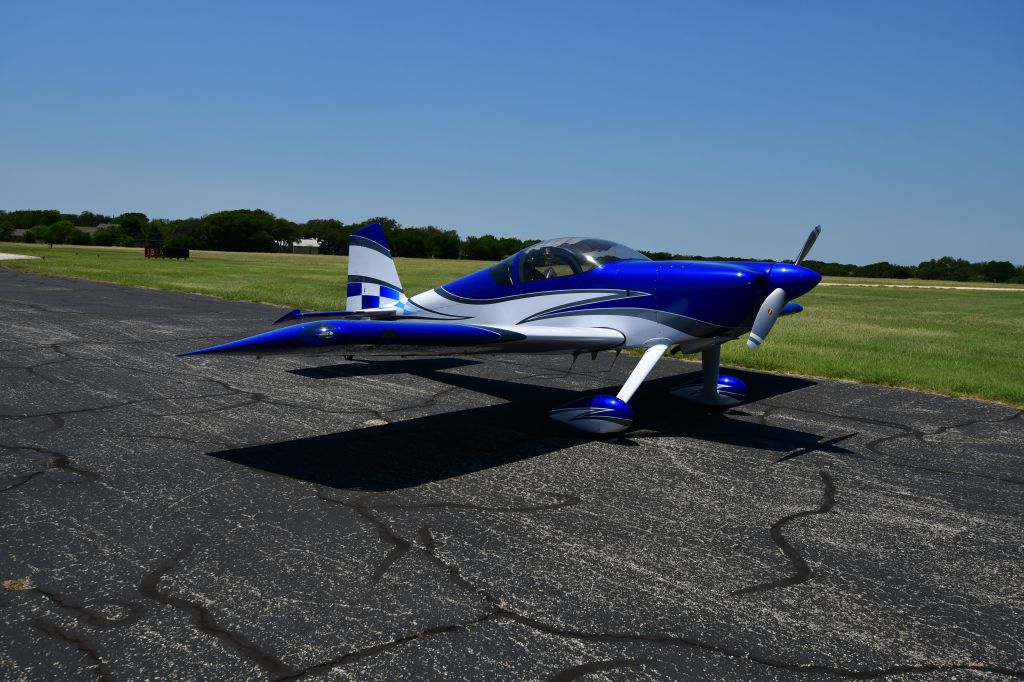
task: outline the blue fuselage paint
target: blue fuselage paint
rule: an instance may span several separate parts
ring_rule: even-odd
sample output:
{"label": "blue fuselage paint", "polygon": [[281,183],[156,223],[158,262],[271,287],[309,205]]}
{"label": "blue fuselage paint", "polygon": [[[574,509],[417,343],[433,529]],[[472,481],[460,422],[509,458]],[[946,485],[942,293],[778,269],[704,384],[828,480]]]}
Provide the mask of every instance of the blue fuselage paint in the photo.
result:
{"label": "blue fuselage paint", "polygon": [[618,296],[604,300],[563,307],[548,316],[587,311],[609,311],[619,309],[650,310],[667,320],[672,316],[685,316],[719,329],[740,331],[749,329],[760,305],[769,292],[778,287],[786,288],[788,300],[792,300],[812,289],[821,280],[818,274],[800,266],[755,262],[668,261],[626,260],[616,262],[582,273],[531,282],[519,282],[517,274],[511,283],[501,284],[492,277],[487,269],[476,272],[442,286],[434,291],[456,302],[477,305],[495,304],[515,299],[583,290],[623,292]]}

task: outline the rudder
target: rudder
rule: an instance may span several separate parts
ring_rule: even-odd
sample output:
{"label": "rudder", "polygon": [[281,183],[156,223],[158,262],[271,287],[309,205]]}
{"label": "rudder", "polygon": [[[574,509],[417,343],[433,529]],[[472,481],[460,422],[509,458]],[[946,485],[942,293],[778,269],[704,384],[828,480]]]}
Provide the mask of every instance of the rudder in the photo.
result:
{"label": "rudder", "polygon": [[378,222],[366,226],[351,234],[348,241],[349,253],[346,310],[362,310],[394,307],[405,300],[399,277],[382,227]]}

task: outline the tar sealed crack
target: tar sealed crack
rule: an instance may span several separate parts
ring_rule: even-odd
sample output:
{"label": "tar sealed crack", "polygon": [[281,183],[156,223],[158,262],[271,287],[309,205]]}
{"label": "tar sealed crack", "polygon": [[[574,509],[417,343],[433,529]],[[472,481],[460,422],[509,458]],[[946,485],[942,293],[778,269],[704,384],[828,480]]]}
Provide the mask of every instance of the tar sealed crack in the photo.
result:
{"label": "tar sealed crack", "polygon": [[[96,629],[103,630],[127,626],[139,620],[145,613],[144,607],[140,603],[124,600],[111,600],[89,604],[85,604],[51,589],[29,583],[24,587],[19,589],[24,592],[42,595],[61,608],[66,610],[87,625]],[[103,605],[115,606],[126,610],[125,615],[117,618],[110,618],[97,611],[96,607]]]}
{"label": "tar sealed crack", "polygon": [[[996,424],[1009,422],[1024,416],[1024,411],[1018,411],[1007,416],[995,418],[980,418],[949,425],[940,426],[931,431],[924,431],[901,423],[856,416],[851,416],[787,405],[769,405],[758,418],[763,425],[770,415],[781,410],[797,412],[897,429],[900,433],[878,437],[868,442],[864,447],[877,457],[871,457],[863,454],[847,453],[856,457],[886,466],[905,468],[933,473],[989,480],[1016,485],[1024,485],[1024,481],[1006,476],[995,476],[972,472],[961,471],[917,464],[881,449],[882,444],[910,437],[924,443],[926,437],[938,435],[948,431],[960,429],[979,424]],[[786,455],[777,461],[784,461],[807,452],[799,452]],[[845,440],[848,436],[837,440]]]}
{"label": "tar sealed crack", "polygon": [[50,456],[52,461],[45,467],[29,473],[14,477],[8,480],[4,487],[0,487],[0,493],[9,491],[20,487],[52,470],[59,470],[73,473],[88,481],[95,481],[101,477],[94,472],[75,466],[65,454],[51,449],[35,446],[16,444],[0,444],[0,448],[4,448],[16,450],[26,450]]}
{"label": "tar sealed crack", "polygon": [[[647,644],[660,647],[684,647],[760,666],[797,673],[823,673],[850,679],[874,679],[903,674],[923,674],[964,670],[996,673],[1024,679],[1024,672],[1004,667],[978,664],[952,665],[931,664],[894,666],[876,670],[854,670],[822,665],[791,663],[696,639],[692,637],[655,633],[585,632],[556,627],[509,609],[497,598],[465,576],[455,564],[441,557],[437,550],[435,538],[429,527],[422,527],[419,532],[420,543],[428,558],[442,569],[452,583],[483,598],[490,607],[483,614],[462,623],[437,626],[376,645],[349,652],[328,660],[317,663],[278,678],[284,680],[325,673],[333,669],[426,637],[443,635],[472,628],[488,622],[506,620],[548,635],[585,642]],[[572,668],[556,673],[556,679],[573,679],[597,670],[589,670],[584,667],[583,671]],[[615,661],[617,667],[632,667],[633,661]],[[635,661],[639,665],[647,661]],[[559,678],[564,673],[568,676]]]}
{"label": "tar sealed crack", "polygon": [[809,516],[825,514],[831,511],[835,502],[836,489],[833,478],[828,472],[821,470],[819,474],[824,486],[822,501],[818,508],[794,513],[781,518],[772,525],[769,533],[772,540],[789,560],[793,566],[793,575],[783,578],[752,586],[735,591],[731,594],[737,596],[750,594],[777,588],[798,585],[808,580],[811,576],[812,572],[807,562],[782,534],[783,527],[798,519]]}
{"label": "tar sealed crack", "polygon": [[195,543],[190,542],[178,552],[164,560],[155,568],[144,575],[138,588],[143,595],[153,600],[191,613],[196,628],[221,640],[238,652],[256,663],[274,675],[284,675],[292,672],[282,661],[258,648],[255,644],[236,633],[230,631],[218,624],[206,607],[160,589],[159,583],[166,574],[173,570],[194,551]]}
{"label": "tar sealed crack", "polygon": [[105,663],[92,642],[83,636],[63,629],[51,621],[43,618],[37,618],[32,621],[33,627],[50,637],[63,641],[73,647],[93,663],[89,667],[97,679],[103,682],[113,679],[110,675]]}

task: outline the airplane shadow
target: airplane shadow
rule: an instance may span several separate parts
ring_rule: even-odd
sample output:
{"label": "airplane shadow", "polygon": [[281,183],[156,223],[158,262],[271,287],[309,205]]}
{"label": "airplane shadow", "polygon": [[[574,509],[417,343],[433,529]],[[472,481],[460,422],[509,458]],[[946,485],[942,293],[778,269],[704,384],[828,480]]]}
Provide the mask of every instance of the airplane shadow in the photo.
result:
{"label": "airplane shadow", "polygon": [[[549,453],[595,439],[548,419],[545,411],[586,395],[618,392],[619,385],[582,391],[445,371],[480,364],[475,360],[451,358],[419,358],[395,360],[366,360],[332,366],[295,370],[291,372],[314,380],[341,380],[355,376],[409,374],[424,377],[458,388],[499,397],[503,403],[431,415],[326,435],[208,453],[212,457],[333,488],[372,491],[391,491],[455,477]],[[725,412],[694,406],[669,396],[668,389],[697,376],[697,371],[646,381],[631,403],[638,414],[633,430],[608,441],[621,446],[637,445],[637,437],[686,437],[740,447],[758,448],[781,455],[780,461],[814,451],[848,453],[837,445],[841,439],[825,441],[816,435],[733,417]],[[814,382],[794,377],[758,374],[750,379],[752,401],[810,387]],[[728,370],[743,377],[743,372]]]}

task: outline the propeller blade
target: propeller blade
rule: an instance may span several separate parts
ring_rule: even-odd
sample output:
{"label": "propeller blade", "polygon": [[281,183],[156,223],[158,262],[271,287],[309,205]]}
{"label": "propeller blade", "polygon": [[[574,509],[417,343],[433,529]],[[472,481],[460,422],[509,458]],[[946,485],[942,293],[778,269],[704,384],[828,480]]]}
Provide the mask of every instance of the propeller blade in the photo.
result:
{"label": "propeller blade", "polygon": [[794,263],[795,265],[799,265],[809,253],[821,231],[820,224],[819,226],[814,227],[804,244]]}
{"label": "propeller blade", "polygon": [[784,289],[778,288],[769,294],[760,307],[748,338],[747,345],[749,349],[754,350],[763,342],[778,318],[786,302],[786,293]]}

